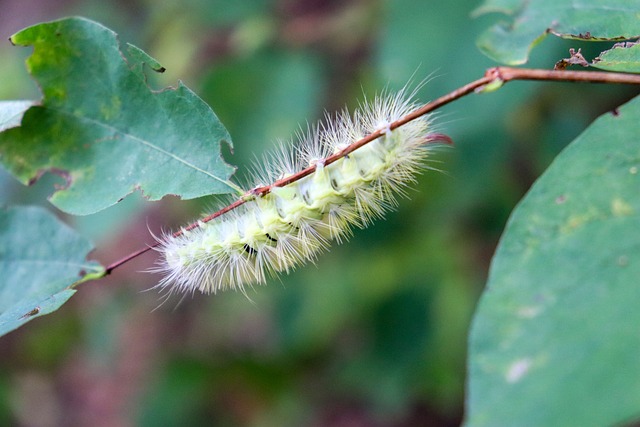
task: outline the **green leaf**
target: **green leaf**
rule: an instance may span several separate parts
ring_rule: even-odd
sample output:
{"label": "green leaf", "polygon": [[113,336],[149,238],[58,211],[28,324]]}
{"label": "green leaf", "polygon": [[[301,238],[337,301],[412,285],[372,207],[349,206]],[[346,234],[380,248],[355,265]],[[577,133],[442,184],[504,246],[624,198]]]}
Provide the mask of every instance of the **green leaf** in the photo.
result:
{"label": "green leaf", "polygon": [[592,65],[595,67],[607,70],[614,71],[632,73],[640,73],[640,44],[636,43],[621,43],[616,45],[611,49],[604,52],[596,59]]}
{"label": "green leaf", "polygon": [[0,210],[0,335],[6,334],[33,319],[56,310],[76,292],[71,288],[82,282],[104,276],[104,268],[95,262],[86,261],[86,256],[93,248],[87,240],[79,236],[71,229],[46,210],[39,207],[15,207]]}
{"label": "green leaf", "polygon": [[33,101],[0,101],[0,132],[13,127],[19,126],[25,111],[35,104]]}
{"label": "green leaf", "polygon": [[469,365],[468,426],[598,426],[622,423],[640,415],[640,268],[640,108],[640,98],[636,98],[615,112],[603,115],[557,157],[551,166],[535,184],[511,216],[492,263],[487,287],[479,305],[470,336]]}
{"label": "green leaf", "polygon": [[551,0],[528,1],[522,0],[487,0],[474,12],[474,16],[492,12],[498,12],[508,15],[512,18],[509,23],[501,22],[486,30],[478,39],[477,45],[485,54],[496,61],[511,65],[527,63],[530,50],[550,33],[563,38],[589,40],[622,40],[640,37],[640,20],[637,15],[640,8],[640,0],[585,0],[578,2]]}
{"label": "green leaf", "polygon": [[111,206],[136,189],[142,190],[148,199],[157,200],[168,194],[174,194],[186,199],[211,194],[239,191],[228,180],[234,169],[224,162],[220,154],[220,143],[231,141],[227,132],[211,109],[198,97],[180,82],[177,88],[154,91],[148,87],[142,65],[161,71],[161,66],[141,50],[129,45],[127,61],[121,51],[115,33],[96,23],[82,18],[70,18],[26,28],[10,38],[15,45],[34,45],[34,51],[27,61],[28,70],[40,84],[44,97],[41,106],[34,106],[25,113],[20,127],[7,130],[0,134],[0,159],[11,173],[25,184],[31,183],[48,170],[65,178],[67,185],[52,195],[51,202],[64,211],[75,214],[89,214]]}

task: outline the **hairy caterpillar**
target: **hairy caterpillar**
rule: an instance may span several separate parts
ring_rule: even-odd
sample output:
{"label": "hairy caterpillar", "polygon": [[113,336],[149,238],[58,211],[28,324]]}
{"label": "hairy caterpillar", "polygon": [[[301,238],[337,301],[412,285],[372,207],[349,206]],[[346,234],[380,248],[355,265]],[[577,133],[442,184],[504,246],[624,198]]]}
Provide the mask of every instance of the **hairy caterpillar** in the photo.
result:
{"label": "hairy caterpillar", "polygon": [[[299,137],[298,144],[290,148],[281,145],[279,150],[265,157],[263,167],[255,166],[254,181],[259,187],[292,175],[314,164],[315,172],[281,187],[273,186],[270,192],[250,198],[240,207],[206,223],[199,221],[198,226],[177,236],[167,235],[162,238],[157,249],[162,255],[158,265],[154,270],[166,274],[157,287],[178,291],[212,293],[227,289],[244,290],[244,284],[265,283],[267,278],[281,272],[288,272],[299,263],[314,260],[319,252],[327,248],[331,241],[341,242],[352,234],[352,226],[364,227],[396,205],[395,194],[405,195],[404,188],[415,180],[414,175],[421,169],[434,146],[429,142],[450,141],[446,137],[431,131],[430,116],[421,116],[392,130],[389,125],[415,110],[414,92],[409,94],[404,89],[395,94],[384,93],[373,100],[362,104],[351,117],[347,112],[329,118]],[[377,130],[383,135],[329,164],[328,158]]]}

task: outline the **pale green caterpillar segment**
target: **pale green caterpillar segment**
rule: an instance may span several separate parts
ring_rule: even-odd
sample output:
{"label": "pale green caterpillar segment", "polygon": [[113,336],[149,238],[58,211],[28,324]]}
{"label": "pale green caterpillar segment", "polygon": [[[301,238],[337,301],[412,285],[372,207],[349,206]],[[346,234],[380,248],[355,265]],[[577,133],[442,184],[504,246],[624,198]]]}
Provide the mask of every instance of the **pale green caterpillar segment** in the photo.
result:
{"label": "pale green caterpillar segment", "polygon": [[[158,286],[172,290],[211,293],[227,289],[243,290],[245,285],[265,282],[267,278],[281,272],[288,272],[299,263],[314,261],[318,253],[328,247],[331,241],[342,241],[351,235],[353,226],[362,227],[396,205],[395,195],[404,193],[404,187],[413,181],[415,173],[421,168],[431,147],[424,144],[429,128],[429,118],[421,117],[390,132],[388,125],[414,110],[414,105],[401,94],[394,96],[381,97],[357,111],[352,119],[344,114],[322,127],[312,129],[295,150],[295,156],[283,150],[266,158],[270,164],[256,182],[269,183],[314,164],[316,168],[314,173],[283,187],[273,187],[270,193],[247,202],[239,208],[177,237],[166,237],[162,242],[163,261],[158,269],[167,274]],[[325,165],[325,158],[376,130],[382,130],[386,134],[333,163]]]}

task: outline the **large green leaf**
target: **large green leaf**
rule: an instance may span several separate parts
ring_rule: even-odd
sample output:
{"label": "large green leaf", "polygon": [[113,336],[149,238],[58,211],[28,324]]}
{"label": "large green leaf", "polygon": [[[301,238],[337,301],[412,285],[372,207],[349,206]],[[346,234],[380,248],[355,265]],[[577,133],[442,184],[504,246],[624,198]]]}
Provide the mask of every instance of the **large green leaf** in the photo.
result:
{"label": "large green leaf", "polygon": [[640,231],[640,97],[628,104],[600,118],[555,159],[552,165],[535,184],[511,216],[492,263],[488,284],[477,311],[470,338],[467,426],[601,426],[624,422],[640,415]]}
{"label": "large green leaf", "polygon": [[83,281],[103,276],[104,270],[98,263],[86,261],[86,256],[92,249],[91,244],[43,208],[35,207],[15,207],[0,211],[0,335],[6,334],[32,319],[55,311],[75,293],[73,286]]}
{"label": "large green leaf", "polygon": [[0,134],[0,160],[23,184],[31,183],[47,170],[62,175],[67,183],[66,187],[54,193],[50,201],[64,211],[76,214],[91,214],[112,205],[138,188],[151,200],[157,200],[170,193],[186,198],[235,191],[228,179],[234,169],[224,162],[220,154],[221,141],[230,142],[230,137],[211,109],[191,91],[180,83],[177,88],[154,91],[148,87],[143,70],[143,64],[159,71],[159,64],[139,49],[129,45],[126,59],[119,46],[115,33],[96,23],[82,18],[69,18],[28,28],[10,38],[15,45],[34,45],[34,51],[27,61],[28,70],[40,84],[44,97],[41,106],[34,106],[25,113],[20,127],[7,130]]}
{"label": "large green leaf", "polygon": [[527,62],[529,51],[550,32],[564,38],[573,38],[589,40],[616,40],[636,38],[640,36],[640,20],[637,15],[640,10],[640,0],[586,0],[578,1],[556,0],[486,0],[474,13],[478,15],[490,12],[498,12],[511,16],[510,23],[502,22],[491,27],[480,36],[477,43],[480,49],[488,56],[495,60],[506,64],[515,65]]}

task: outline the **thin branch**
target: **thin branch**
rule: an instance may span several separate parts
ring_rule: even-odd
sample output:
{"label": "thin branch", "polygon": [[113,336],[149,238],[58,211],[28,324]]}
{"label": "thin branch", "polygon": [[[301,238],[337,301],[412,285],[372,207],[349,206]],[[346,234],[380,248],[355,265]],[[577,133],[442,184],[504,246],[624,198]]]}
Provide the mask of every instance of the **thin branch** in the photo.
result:
{"label": "thin branch", "polygon": [[485,73],[485,77],[491,77],[506,82],[513,80],[534,80],[553,81],[576,82],[598,83],[621,84],[640,84],[640,74],[617,73],[613,72],[552,70],[538,69],[523,69],[507,67],[496,67],[490,69]]}
{"label": "thin branch", "polygon": [[[389,125],[390,131],[403,125],[471,93],[494,90],[507,82],[514,80],[528,80],[623,84],[640,84],[640,75],[620,73],[585,71],[549,70],[539,69],[526,69],[506,67],[496,67],[487,70],[483,77],[457,89],[435,100],[428,103]],[[314,173],[317,166],[313,165],[286,178],[278,180],[269,185],[258,187],[247,192],[240,198],[229,205],[212,214],[205,217],[173,234],[175,238],[185,232],[199,227],[201,223],[206,223],[244,204],[249,201],[267,194],[275,187],[283,187]],[[328,165],[346,156],[352,152],[383,135],[387,129],[374,132],[325,159],[324,165]],[[114,269],[160,245],[160,241],[136,251],[113,263],[106,268],[105,275],[110,274]]]}

